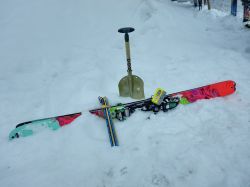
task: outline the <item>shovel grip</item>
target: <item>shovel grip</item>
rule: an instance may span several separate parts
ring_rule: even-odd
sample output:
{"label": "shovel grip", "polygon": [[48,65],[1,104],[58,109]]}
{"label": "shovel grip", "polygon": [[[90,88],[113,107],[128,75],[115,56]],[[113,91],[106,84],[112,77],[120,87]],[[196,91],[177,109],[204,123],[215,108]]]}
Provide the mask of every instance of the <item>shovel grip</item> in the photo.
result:
{"label": "shovel grip", "polygon": [[134,31],[135,29],[131,27],[124,27],[126,28],[121,28],[117,31],[120,33],[129,33]]}

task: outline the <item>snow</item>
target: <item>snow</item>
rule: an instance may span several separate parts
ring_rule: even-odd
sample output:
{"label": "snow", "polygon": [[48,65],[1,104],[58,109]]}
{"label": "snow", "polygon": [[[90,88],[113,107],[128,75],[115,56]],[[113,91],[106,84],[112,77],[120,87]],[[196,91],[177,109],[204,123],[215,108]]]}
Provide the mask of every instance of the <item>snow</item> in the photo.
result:
{"label": "snow", "polygon": [[[250,32],[243,27],[241,19],[216,10],[209,11],[204,8],[201,12],[193,8],[190,3],[178,3],[167,0],[136,0],[118,1],[112,0],[100,1],[96,0],[52,1],[13,0],[0,2],[0,120],[0,186],[50,187],[87,186],[174,186],[211,187],[209,186],[245,187],[250,186],[250,104],[249,100],[250,84]],[[126,26],[135,27],[136,31],[130,34],[132,63],[133,72],[144,80],[146,97],[150,97],[157,87],[162,87],[169,93],[225,80],[233,80],[237,82],[237,92],[227,97],[200,101],[192,105],[180,106],[173,111],[156,115],[139,111],[123,122],[114,121],[120,143],[120,147],[110,148],[105,121],[88,113],[89,109],[99,107],[97,96],[108,96],[110,103],[128,102],[133,100],[129,98],[119,98],[117,84],[126,73],[126,63],[123,36],[116,30]],[[8,134],[18,123],[30,120],[76,112],[83,111],[83,115],[67,126],[56,131],[45,130],[33,136],[9,141]]]}

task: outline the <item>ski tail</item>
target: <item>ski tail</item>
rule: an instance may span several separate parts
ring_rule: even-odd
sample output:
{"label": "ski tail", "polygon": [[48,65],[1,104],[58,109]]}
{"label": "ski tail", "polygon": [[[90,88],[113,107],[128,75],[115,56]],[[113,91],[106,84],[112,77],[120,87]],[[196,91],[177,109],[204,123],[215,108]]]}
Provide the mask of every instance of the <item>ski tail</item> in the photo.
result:
{"label": "ski tail", "polygon": [[41,127],[46,127],[52,130],[56,130],[63,126],[67,125],[71,123],[83,113],[75,113],[73,114],[69,114],[61,116],[53,117],[49,118],[45,118],[37,120],[30,121],[18,124],[15,129],[10,132],[9,137],[10,140],[21,137],[24,137],[32,135],[37,132],[38,132]]}

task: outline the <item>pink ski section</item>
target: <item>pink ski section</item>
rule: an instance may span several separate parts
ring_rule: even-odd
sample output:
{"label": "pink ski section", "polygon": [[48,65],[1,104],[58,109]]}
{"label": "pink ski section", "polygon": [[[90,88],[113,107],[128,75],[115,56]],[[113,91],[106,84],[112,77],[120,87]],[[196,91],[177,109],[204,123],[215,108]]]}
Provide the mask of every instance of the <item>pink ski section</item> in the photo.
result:
{"label": "pink ski section", "polygon": [[56,119],[59,123],[60,126],[62,126],[70,124],[72,122],[82,114],[80,113],[74,113],[76,114],[72,114],[64,116],[60,116],[56,117]]}
{"label": "pink ski section", "polygon": [[105,118],[104,117],[104,115],[103,110],[100,109],[99,111],[98,109],[93,112],[90,112],[93,114],[99,117]]}
{"label": "pink ski section", "polygon": [[181,97],[187,99],[189,103],[192,103],[198,100],[203,99],[209,99],[217,97],[221,97],[229,95],[235,92],[236,88],[236,84],[234,81],[230,80],[226,81],[225,81],[209,85],[193,89],[185,91],[179,92],[170,95],[173,96],[180,95]]}

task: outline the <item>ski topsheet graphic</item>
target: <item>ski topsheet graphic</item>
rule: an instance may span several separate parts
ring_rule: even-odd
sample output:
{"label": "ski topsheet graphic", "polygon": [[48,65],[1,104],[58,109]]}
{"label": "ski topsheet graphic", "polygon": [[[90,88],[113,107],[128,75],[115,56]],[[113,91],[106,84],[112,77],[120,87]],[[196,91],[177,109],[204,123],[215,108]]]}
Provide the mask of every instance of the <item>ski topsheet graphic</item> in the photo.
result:
{"label": "ski topsheet graphic", "polygon": [[170,95],[181,95],[181,103],[184,104],[192,103],[198,100],[203,99],[209,99],[219,97],[223,97],[231,94],[235,92],[236,88],[236,83],[233,81],[226,81],[222,82],[216,83],[213,84],[197,88],[172,94]]}
{"label": "ski topsheet graphic", "polygon": [[18,124],[15,129],[11,131],[9,135],[9,139],[13,139],[16,138],[29,136],[40,131],[44,128],[48,128],[52,130],[56,130],[63,126],[67,125],[74,121],[75,119],[81,115],[81,113],[73,113],[75,114],[71,114],[60,116],[50,118],[46,118],[37,120],[30,121]]}
{"label": "ski topsheet graphic", "polygon": [[[199,100],[206,99],[210,99],[218,97],[223,97],[231,94],[235,92],[236,88],[236,83],[230,79],[226,81],[220,82],[196,88],[173,93],[165,95],[161,99],[161,103],[154,102],[154,98],[150,98],[138,101],[123,104],[119,104],[111,106],[106,106],[109,110],[109,116],[113,119],[124,120],[137,110],[147,111],[151,111],[155,113],[161,111],[166,112],[175,108],[180,104],[188,104],[193,103]],[[40,131],[42,129],[46,127],[52,130],[56,130],[63,126],[71,123],[82,114],[80,111],[79,113],[69,114],[61,116],[53,117],[30,121],[18,124],[15,129],[10,132],[9,137],[10,140],[16,138],[29,136]],[[106,119],[104,111],[106,113],[105,107],[90,110],[89,112],[98,116]]]}

